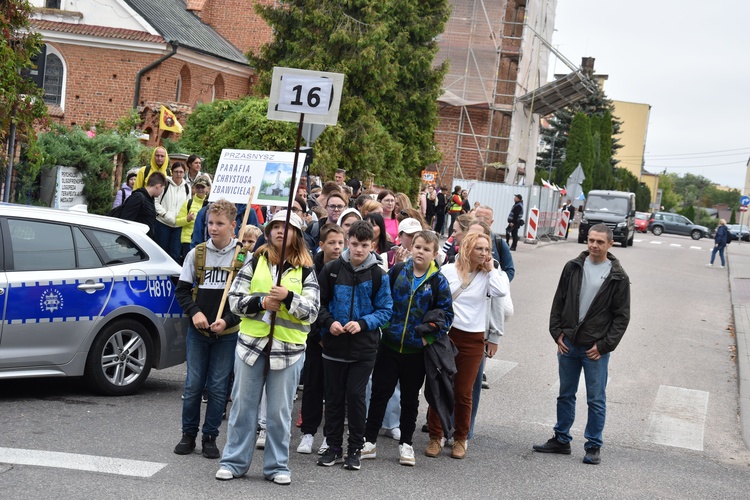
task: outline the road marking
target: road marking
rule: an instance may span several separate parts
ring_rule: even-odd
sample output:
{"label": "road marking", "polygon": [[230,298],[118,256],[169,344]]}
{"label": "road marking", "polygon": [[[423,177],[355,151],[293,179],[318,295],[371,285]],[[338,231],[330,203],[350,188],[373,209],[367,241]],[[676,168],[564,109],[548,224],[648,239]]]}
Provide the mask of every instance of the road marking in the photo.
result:
{"label": "road marking", "polygon": [[701,250],[703,250],[703,247],[695,246],[691,246],[690,249]]}
{"label": "road marking", "polygon": [[677,244],[674,243],[670,244],[670,246],[675,247],[682,247],[682,245],[681,244]]}
{"label": "road marking", "polygon": [[488,378],[488,381],[497,381],[517,366],[517,363],[508,361],[491,359],[487,359],[485,363],[485,372]]}
{"label": "road marking", "polygon": [[78,454],[9,448],[0,448],[0,463],[5,463],[79,470],[140,477],[151,477],[167,465],[166,463],[151,462]]}
{"label": "road marking", "polygon": [[661,244],[663,243],[660,241],[651,241],[650,244],[662,245]]}
{"label": "road marking", "polygon": [[708,404],[709,392],[684,388],[660,385],[649,420],[649,424],[644,437],[644,441],[670,446],[702,451],[703,447],[704,431]]}

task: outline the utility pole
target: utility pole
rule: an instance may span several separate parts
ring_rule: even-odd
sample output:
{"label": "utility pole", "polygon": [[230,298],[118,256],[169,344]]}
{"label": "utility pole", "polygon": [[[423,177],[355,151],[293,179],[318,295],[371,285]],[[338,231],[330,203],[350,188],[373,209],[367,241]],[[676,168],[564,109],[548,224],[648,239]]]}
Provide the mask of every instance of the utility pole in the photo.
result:
{"label": "utility pole", "polygon": [[556,139],[559,133],[559,131],[558,131],[554,134],[551,148],[550,163],[548,170],[549,170],[548,175],[548,181],[550,182],[552,181],[551,176],[553,166],[555,146]]}

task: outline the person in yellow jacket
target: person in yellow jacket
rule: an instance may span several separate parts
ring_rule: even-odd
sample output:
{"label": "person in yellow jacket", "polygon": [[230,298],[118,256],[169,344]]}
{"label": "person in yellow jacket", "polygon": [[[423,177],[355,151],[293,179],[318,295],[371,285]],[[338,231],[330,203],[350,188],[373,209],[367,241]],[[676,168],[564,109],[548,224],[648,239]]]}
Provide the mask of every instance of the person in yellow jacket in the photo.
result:
{"label": "person in yellow jacket", "polygon": [[[277,212],[265,229],[266,244],[257,249],[239,272],[230,289],[228,298],[231,311],[240,317],[240,331],[236,351],[233,402],[229,415],[227,438],[216,479],[228,480],[245,475],[250,466],[255,448],[258,409],[265,385],[267,398],[267,426],[264,453],[263,475],[266,479],[282,485],[291,484],[291,474],[288,466],[291,417],[294,396],[303,364],[306,341],[312,323],[316,320],[320,305],[320,292],[311,257],[303,237],[301,217],[290,213],[289,225],[285,224],[287,211]],[[269,343],[271,317],[274,312],[276,316],[270,348]],[[283,263],[280,258],[285,232],[286,236],[285,257]],[[281,275],[281,285],[276,285],[279,271]]]}
{"label": "person in yellow jacket", "polygon": [[183,203],[175,219],[175,224],[182,228],[180,240],[181,246],[181,255],[183,259],[190,250],[191,240],[196,218],[199,211],[208,204],[208,195],[211,184],[210,178],[205,174],[200,174],[195,179],[192,186],[193,196]]}
{"label": "person in yellow jacket", "polygon": [[134,190],[145,186],[148,178],[152,172],[157,171],[161,172],[166,177],[170,176],[171,174],[169,167],[169,157],[167,151],[163,146],[158,146],[152,153],[150,164],[139,169],[137,173]]}

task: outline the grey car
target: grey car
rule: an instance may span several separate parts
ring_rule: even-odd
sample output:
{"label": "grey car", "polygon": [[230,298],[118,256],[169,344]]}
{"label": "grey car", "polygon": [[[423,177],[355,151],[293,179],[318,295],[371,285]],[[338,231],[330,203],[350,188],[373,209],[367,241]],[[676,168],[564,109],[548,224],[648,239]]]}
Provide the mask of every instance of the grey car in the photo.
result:
{"label": "grey car", "polygon": [[0,204],[0,369],[0,379],[51,376],[84,376],[96,391],[108,395],[126,395],[134,392],[144,383],[152,368],[158,369],[177,365],[185,361],[185,326],[182,311],[175,299],[176,282],[182,268],[146,235],[146,226],[109,217],[71,211],[7,204]]}
{"label": "grey car", "polygon": [[680,214],[665,212],[657,212],[652,214],[648,227],[654,235],[658,236],[664,233],[690,236],[693,240],[698,240],[704,237],[711,238],[711,232],[707,227],[695,224],[686,217]]}

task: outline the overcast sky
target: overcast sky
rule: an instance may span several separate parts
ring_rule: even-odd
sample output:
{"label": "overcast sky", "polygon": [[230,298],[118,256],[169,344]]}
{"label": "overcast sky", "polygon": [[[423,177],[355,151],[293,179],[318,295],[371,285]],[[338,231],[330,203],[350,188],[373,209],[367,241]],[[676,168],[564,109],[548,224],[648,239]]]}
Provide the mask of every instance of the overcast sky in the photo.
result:
{"label": "overcast sky", "polygon": [[[609,75],[604,88],[609,99],[650,104],[651,108],[645,151],[645,169],[658,174],[663,171],[701,175],[719,184],[739,189],[743,188],[750,150],[750,128],[746,122],[750,111],[750,32],[750,3],[746,0],[716,0],[711,2],[692,0],[558,0],[552,45],[578,67],[583,56],[595,57],[595,73]],[[569,72],[563,63],[552,57],[549,75]]]}

